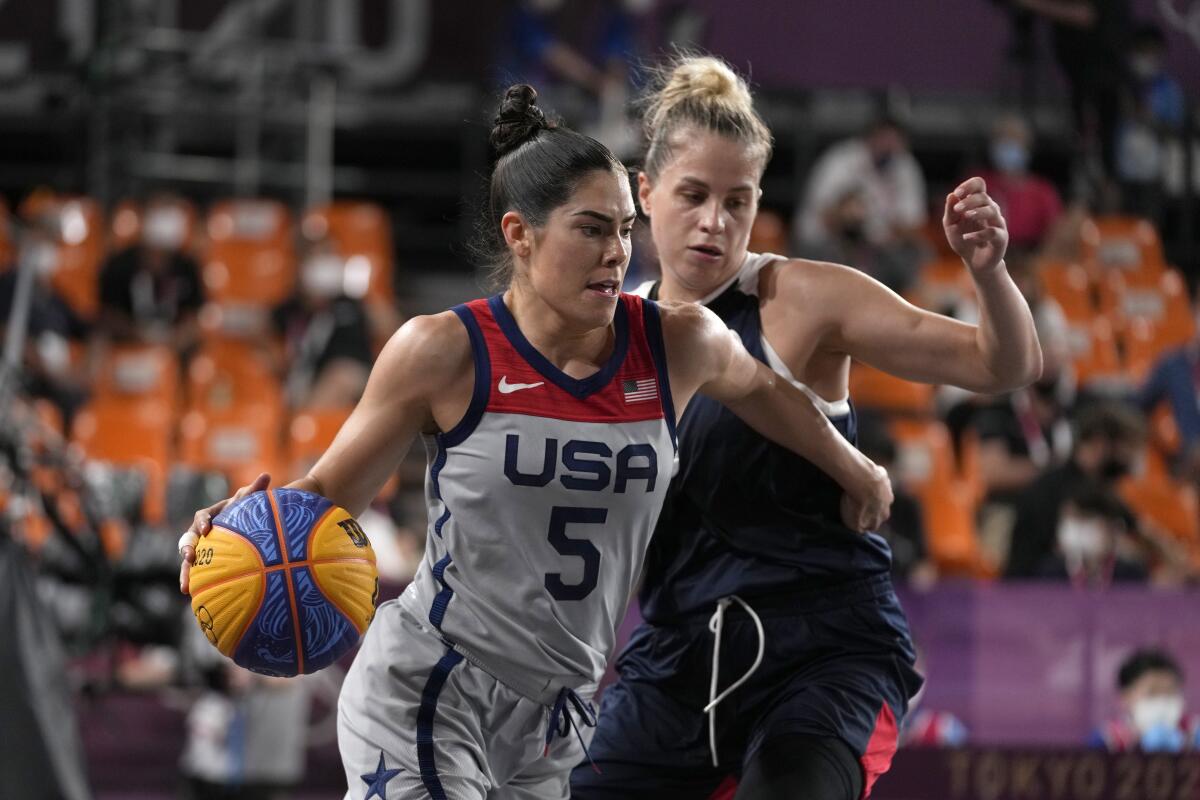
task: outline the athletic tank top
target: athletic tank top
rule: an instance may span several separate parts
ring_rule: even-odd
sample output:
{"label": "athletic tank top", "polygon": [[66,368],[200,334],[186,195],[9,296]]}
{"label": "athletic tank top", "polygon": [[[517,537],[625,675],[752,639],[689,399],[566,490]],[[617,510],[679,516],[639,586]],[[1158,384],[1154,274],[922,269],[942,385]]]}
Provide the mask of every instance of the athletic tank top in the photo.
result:
{"label": "athletic tank top", "polygon": [[[691,401],[678,423],[678,470],[674,477],[647,558],[640,599],[643,616],[651,622],[668,623],[695,614],[709,615],[718,599],[735,593],[753,604],[752,597],[773,594],[785,602],[789,593],[805,593],[890,571],[891,553],[885,540],[877,534],[859,534],[840,523],[840,487],[810,462],[761,436],[717,402],[697,394]],[[829,404],[796,380],[762,334],[758,288],[760,269],[783,256],[750,253],[738,273],[703,302],[738,334],[749,352],[806,393],[846,439],[856,441],[856,417],[849,399]],[[645,284],[636,291],[643,296],[656,294],[654,284]]]}
{"label": "athletic tank top", "polygon": [[469,332],[475,367],[475,389],[465,418],[450,431],[425,437],[429,468],[425,491],[430,521],[425,556],[403,601],[468,659],[526,696],[549,703],[563,686],[589,695],[604,672],[669,484],[674,454],[674,418],[657,305],[624,293],[616,306],[613,354],[596,374],[577,380],[557,369],[527,341],[499,295],[453,308]]}

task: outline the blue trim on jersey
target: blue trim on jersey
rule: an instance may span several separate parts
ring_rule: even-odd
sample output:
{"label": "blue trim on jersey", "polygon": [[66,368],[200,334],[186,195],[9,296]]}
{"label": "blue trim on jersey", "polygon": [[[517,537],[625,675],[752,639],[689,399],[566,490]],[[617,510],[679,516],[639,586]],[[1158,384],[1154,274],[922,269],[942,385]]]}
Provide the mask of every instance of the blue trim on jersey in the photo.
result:
{"label": "blue trim on jersey", "polygon": [[433,726],[439,696],[453,668],[463,661],[463,655],[448,647],[447,651],[434,667],[423,690],[421,704],[418,710],[416,739],[421,780],[433,800],[448,800],[438,774],[435,759]]}
{"label": "blue trim on jersey", "polygon": [[440,632],[442,623],[449,603],[453,595],[453,590],[449,585],[444,576],[445,569],[453,560],[448,552],[444,557],[436,563],[432,571],[433,576],[442,587],[435,597],[430,609],[429,616],[430,623]]}
{"label": "blue trim on jersey", "polygon": [[583,379],[572,378],[557,368],[525,338],[500,295],[488,299],[488,305],[501,330],[518,353],[541,375],[576,398],[584,399],[605,387],[618,371],[625,358],[629,341],[627,312],[624,301],[619,298],[614,319],[615,339],[613,350],[608,360],[599,371]]}
{"label": "blue trim on jersey", "polygon": [[670,386],[669,375],[659,311],[657,303],[645,298],[642,303],[646,338],[656,368],[661,389],[660,396],[665,421],[668,427],[672,442],[677,452],[678,446],[676,431],[676,418]]}
{"label": "blue trim on jersey", "polygon": [[434,532],[440,539],[442,536],[442,528],[451,515],[449,507],[445,504],[440,491],[439,475],[448,458],[448,451],[443,437],[440,433],[436,438],[438,451],[431,468],[430,477],[435,497],[444,504],[444,511],[434,523]]}
{"label": "blue trim on jersey", "polygon": [[475,378],[472,396],[468,409],[463,418],[449,431],[438,435],[443,451],[463,442],[477,426],[485,410],[490,395],[491,369],[487,346],[477,320],[469,308],[463,303],[452,309],[466,327],[471,345],[475,370]]}

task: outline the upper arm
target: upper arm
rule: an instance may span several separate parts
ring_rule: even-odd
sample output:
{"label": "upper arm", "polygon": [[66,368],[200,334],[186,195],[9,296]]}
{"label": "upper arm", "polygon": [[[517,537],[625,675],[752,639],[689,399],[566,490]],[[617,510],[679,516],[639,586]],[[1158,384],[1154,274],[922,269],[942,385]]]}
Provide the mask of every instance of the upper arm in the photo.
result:
{"label": "upper arm", "polygon": [[464,394],[469,400],[471,385],[462,386],[464,376],[471,376],[471,349],[465,328],[452,311],[437,315],[413,318],[396,332],[382,350],[371,371],[364,394],[330,446],[310,471],[326,496],[356,514],[364,510],[398,466],[415,436],[424,429],[449,428],[455,420],[448,419],[460,405],[464,414],[467,402],[457,403]]}
{"label": "upper arm", "polygon": [[993,379],[978,356],[975,327],[916,307],[874,279],[849,267],[823,262],[789,262],[777,271],[776,300],[803,314],[817,316],[815,323],[821,334],[820,349],[846,354],[857,360],[906,380],[937,384],[946,383],[969,389],[986,388]]}
{"label": "upper arm", "polygon": [[736,333],[728,328],[718,316],[699,303],[660,303],[663,334],[673,398],[679,415],[693,394],[701,392],[722,402],[735,400],[745,396],[753,387],[759,363],[746,351]]}

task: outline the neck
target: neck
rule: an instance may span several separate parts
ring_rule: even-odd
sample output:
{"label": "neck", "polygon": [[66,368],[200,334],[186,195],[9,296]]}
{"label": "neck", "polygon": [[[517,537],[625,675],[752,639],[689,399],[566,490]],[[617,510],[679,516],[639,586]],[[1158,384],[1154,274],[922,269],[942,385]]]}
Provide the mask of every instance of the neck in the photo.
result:
{"label": "neck", "polygon": [[585,362],[599,365],[611,353],[613,326],[611,322],[603,327],[586,329],[566,318],[534,293],[515,282],[504,294],[503,299],[521,331],[530,344],[555,366],[564,371],[571,362]]}
{"label": "neck", "polygon": [[658,295],[660,300],[698,303],[708,298],[716,291],[729,282],[737,274],[736,270],[722,277],[719,281],[707,286],[688,286],[677,280],[669,269],[662,268]]}

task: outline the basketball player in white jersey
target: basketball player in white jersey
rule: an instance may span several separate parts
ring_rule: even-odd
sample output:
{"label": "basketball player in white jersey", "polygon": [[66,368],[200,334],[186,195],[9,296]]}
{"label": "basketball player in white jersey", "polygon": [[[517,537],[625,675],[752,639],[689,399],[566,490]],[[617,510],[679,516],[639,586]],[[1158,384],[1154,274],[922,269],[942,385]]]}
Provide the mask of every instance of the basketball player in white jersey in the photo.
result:
{"label": "basketball player in white jersey", "polygon": [[[626,171],[617,159],[597,141],[546,122],[528,85],[508,91],[491,138],[500,156],[491,180],[488,231],[510,282],[505,293],[407,323],[384,348],[357,409],[309,475],[290,485],[321,494],[356,514],[364,509],[396,468],[411,440],[422,433],[430,463],[426,491],[431,520],[424,562],[403,597],[381,606],[342,689],[338,736],[351,798],[567,798],[569,769],[585,755],[577,726],[595,723],[589,701],[609,656],[672,472],[675,417],[698,391],[725,403],[757,430],[811,460],[845,488],[844,517],[852,527],[865,528],[885,517],[891,496],[885,473],[851,447],[802,393],[755,360],[712,314],[694,305],[662,306],[619,291],[629,259],[634,207]],[[195,542],[223,503],[201,512],[182,540],[184,589]],[[239,493],[265,488],[267,476]]]}

